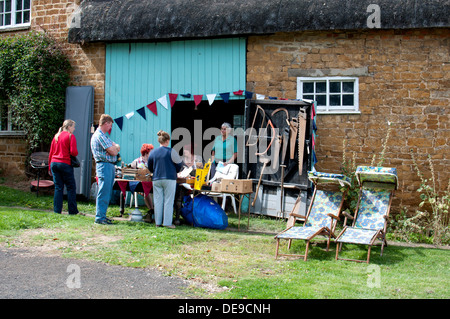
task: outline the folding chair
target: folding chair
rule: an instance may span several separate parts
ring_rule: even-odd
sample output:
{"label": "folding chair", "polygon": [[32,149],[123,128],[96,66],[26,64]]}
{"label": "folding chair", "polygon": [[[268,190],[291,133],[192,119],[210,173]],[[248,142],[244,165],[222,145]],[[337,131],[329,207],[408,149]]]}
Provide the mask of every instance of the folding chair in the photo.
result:
{"label": "folding chair", "polygon": [[[239,177],[239,166],[236,164],[228,164],[226,167],[226,174],[222,172],[216,170],[216,172],[214,176],[209,182],[211,183],[216,180],[219,181],[223,179],[238,179]],[[234,213],[237,214],[236,204],[234,195],[221,193],[214,192],[209,192],[205,194],[211,197],[218,198],[218,197],[222,198],[222,203],[221,208],[225,211],[226,202],[228,195],[231,199],[231,203],[234,210]]]}
{"label": "folding chair", "polygon": [[[336,238],[337,247],[336,248],[336,261],[338,259],[369,263],[371,248],[377,239],[381,240],[381,256],[382,256],[385,244],[387,247],[386,236],[387,220],[389,215],[393,194],[398,185],[397,172],[395,168],[359,166],[356,171],[356,175],[360,189],[358,202],[354,218],[348,215],[345,220],[344,226],[348,216],[353,220],[352,226],[346,226]],[[361,244],[368,245],[368,252],[366,260],[349,259],[339,258],[338,255],[343,243]]]}
{"label": "folding chair", "polygon": [[[304,257],[305,262],[307,259],[310,241],[317,236],[327,236],[327,252],[329,248],[331,237],[336,237],[334,231],[344,202],[346,191],[351,185],[349,177],[339,174],[332,174],[316,172],[309,172],[308,177],[313,183],[315,187],[309,208],[306,217],[298,214],[295,210],[298,205],[294,205],[294,209],[289,216],[286,229],[274,237],[277,241],[276,252],[276,259],[279,255],[286,256],[293,256]],[[293,239],[297,239],[306,240],[306,249],[304,255],[292,254],[279,254],[279,247],[280,239],[289,240],[288,247],[289,250]],[[295,221],[300,218],[304,220],[304,226],[295,226]],[[327,189],[332,188],[332,190]]]}

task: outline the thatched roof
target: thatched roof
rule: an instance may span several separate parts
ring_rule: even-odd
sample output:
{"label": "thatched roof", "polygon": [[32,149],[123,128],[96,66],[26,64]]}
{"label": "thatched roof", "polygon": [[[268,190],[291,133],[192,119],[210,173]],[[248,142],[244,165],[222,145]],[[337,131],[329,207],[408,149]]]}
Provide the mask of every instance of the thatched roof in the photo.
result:
{"label": "thatched roof", "polygon": [[374,11],[368,9],[369,4],[377,4],[380,9],[381,29],[398,29],[444,27],[449,27],[450,0],[275,0],[129,0],[84,0],[80,6],[81,12],[77,21],[69,31],[69,43],[104,41],[150,41],[176,39],[235,36],[309,30],[355,30],[368,29],[367,19]]}

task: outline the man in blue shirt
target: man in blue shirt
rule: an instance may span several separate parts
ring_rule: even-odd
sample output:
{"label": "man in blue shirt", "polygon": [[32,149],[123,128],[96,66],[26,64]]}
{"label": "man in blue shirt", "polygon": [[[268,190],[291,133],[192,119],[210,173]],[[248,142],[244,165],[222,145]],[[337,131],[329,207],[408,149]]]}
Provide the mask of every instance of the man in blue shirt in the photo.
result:
{"label": "man in blue shirt", "polygon": [[98,180],[98,191],[96,201],[96,212],[95,223],[106,225],[113,224],[110,220],[106,218],[106,213],[111,197],[114,182],[115,172],[115,166],[120,150],[120,146],[112,141],[106,134],[111,130],[113,122],[112,117],[106,114],[102,114],[99,122],[99,126],[91,138],[91,150],[96,163],[96,172]]}

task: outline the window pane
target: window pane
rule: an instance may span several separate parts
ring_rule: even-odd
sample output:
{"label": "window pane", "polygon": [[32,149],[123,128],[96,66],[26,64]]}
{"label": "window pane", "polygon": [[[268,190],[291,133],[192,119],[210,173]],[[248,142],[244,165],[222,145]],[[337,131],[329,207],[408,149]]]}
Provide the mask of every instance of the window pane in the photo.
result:
{"label": "window pane", "polygon": [[23,17],[23,23],[27,23],[30,22],[30,11],[25,11]]}
{"label": "window pane", "polygon": [[22,13],[20,12],[16,12],[16,24],[21,24],[22,22]]}
{"label": "window pane", "polygon": [[326,93],[326,82],[316,82],[316,93]]}
{"label": "window pane", "polygon": [[352,95],[343,95],[343,105],[348,106],[353,106],[354,104],[354,96]]}
{"label": "window pane", "polygon": [[341,91],[341,82],[330,82],[330,92],[333,93],[340,93]]}
{"label": "window pane", "polygon": [[339,95],[330,95],[330,106],[339,106],[341,105],[341,101],[340,100],[341,96]]}
{"label": "window pane", "polygon": [[11,0],[6,0],[5,12],[10,12],[11,10]]}
{"label": "window pane", "polygon": [[16,8],[17,10],[21,10],[22,8],[22,0],[17,0],[16,3]]}
{"label": "window pane", "polygon": [[317,101],[317,105],[320,106],[326,106],[326,95],[316,95],[316,99],[315,100]]}
{"label": "window pane", "polygon": [[354,82],[343,82],[342,84],[343,92],[348,93],[353,93],[354,91]]}
{"label": "window pane", "polygon": [[24,8],[25,10],[29,10],[30,8],[30,0],[25,0],[24,3]]}
{"label": "window pane", "polygon": [[314,93],[314,82],[303,82],[303,93]]}
{"label": "window pane", "polygon": [[8,114],[6,104],[5,105],[1,99],[0,102],[0,131],[4,131],[8,130],[8,124],[7,120],[8,118]]}
{"label": "window pane", "polygon": [[11,14],[9,13],[7,14],[5,14],[4,26],[5,25],[10,25],[11,23]]}

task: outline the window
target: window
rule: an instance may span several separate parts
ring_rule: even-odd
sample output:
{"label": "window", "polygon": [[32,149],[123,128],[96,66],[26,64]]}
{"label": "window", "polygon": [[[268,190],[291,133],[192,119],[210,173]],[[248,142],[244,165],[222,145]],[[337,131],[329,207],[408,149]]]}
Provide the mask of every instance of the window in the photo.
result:
{"label": "window", "polygon": [[317,102],[317,113],[350,113],[359,112],[358,85],[358,78],[340,77],[331,77],[311,78],[299,77],[297,80],[297,98],[309,100],[313,100]]}
{"label": "window", "polygon": [[0,95],[0,135],[21,135],[24,133],[17,126],[12,124],[12,115],[7,103],[7,100],[5,99]]}
{"label": "window", "polygon": [[31,11],[31,0],[0,0],[0,29],[10,28],[13,27],[28,26],[30,25]]}

